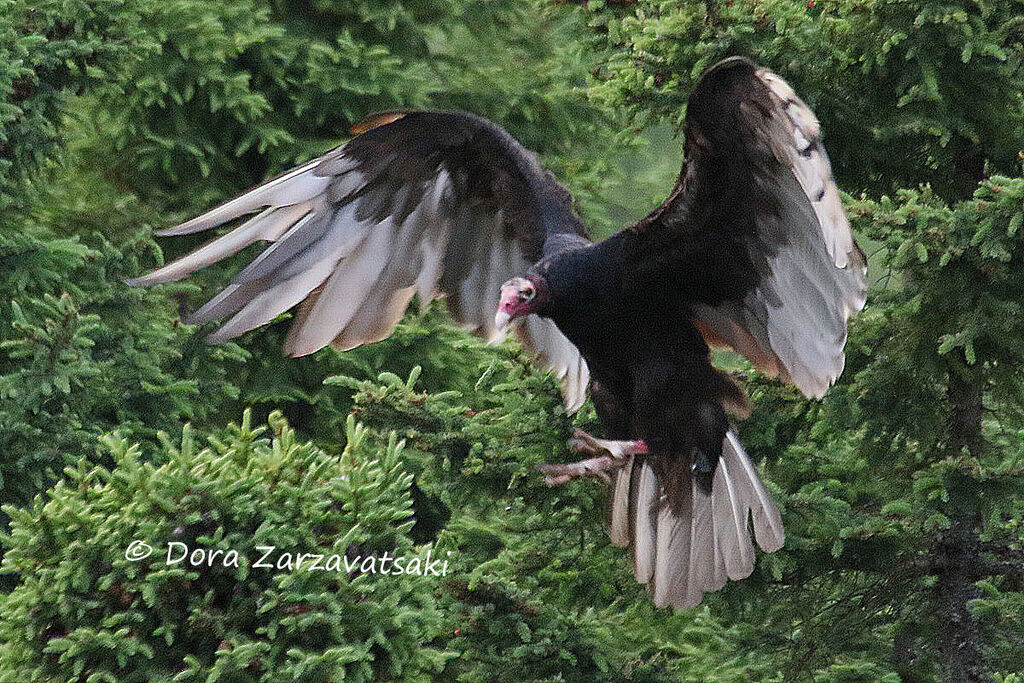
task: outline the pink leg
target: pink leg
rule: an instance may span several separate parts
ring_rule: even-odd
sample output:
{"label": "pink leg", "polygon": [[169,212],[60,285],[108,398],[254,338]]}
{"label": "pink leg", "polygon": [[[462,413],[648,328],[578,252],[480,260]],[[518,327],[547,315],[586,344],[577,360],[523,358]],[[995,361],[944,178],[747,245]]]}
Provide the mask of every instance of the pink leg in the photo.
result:
{"label": "pink leg", "polygon": [[644,455],[649,452],[646,443],[642,440],[612,440],[598,439],[577,428],[569,444],[570,449],[577,452],[585,452],[598,453],[603,451],[609,454],[566,464],[549,464],[540,466],[541,471],[548,475],[544,481],[550,486],[564,484],[574,479],[589,475],[597,476],[607,482],[611,481],[609,472],[613,472],[623,466],[631,455]]}

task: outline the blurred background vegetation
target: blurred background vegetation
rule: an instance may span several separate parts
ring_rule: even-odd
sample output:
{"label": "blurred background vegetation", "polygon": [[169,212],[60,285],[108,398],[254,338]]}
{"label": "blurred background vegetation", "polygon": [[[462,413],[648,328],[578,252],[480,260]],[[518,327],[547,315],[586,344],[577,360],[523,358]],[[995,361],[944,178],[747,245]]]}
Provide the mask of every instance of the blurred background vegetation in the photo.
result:
{"label": "blurred background vegetation", "polygon": [[[1023,9],[1019,0],[519,0],[221,0],[0,0],[0,488],[3,562],[0,574],[0,681],[556,680],[706,681],[1019,681],[1024,664],[1024,453],[1024,314]],[[600,237],[643,215],[665,196],[679,167],[686,97],[704,68],[731,54],[745,54],[784,76],[817,112],[855,230],[870,254],[872,286],[866,310],[854,320],[845,374],[823,401],[807,401],[729,356],[720,360],[741,374],[757,408],[740,432],[778,498],[789,534],[784,550],[760,558],[756,572],[684,614],[653,610],[605,533],[607,488],[596,481],[547,490],[535,465],[569,457],[564,447],[573,424],[597,429],[592,408],[566,416],[553,379],[533,369],[513,344],[490,348],[447,324],[440,310],[407,316],[392,339],[348,352],[286,360],[279,351],[288,317],[219,348],[202,343],[205,331],[179,322],[233,267],[148,291],[121,282],[196,245],[192,236],[154,242],[151,234],[344,141],[351,122],[376,110],[406,105],[464,109],[495,119],[540,156],[572,190],[591,232]],[[450,560],[445,577],[388,577],[183,567],[123,559],[131,539],[162,545],[177,537],[206,548],[245,549],[268,543],[294,552],[425,553]]]}

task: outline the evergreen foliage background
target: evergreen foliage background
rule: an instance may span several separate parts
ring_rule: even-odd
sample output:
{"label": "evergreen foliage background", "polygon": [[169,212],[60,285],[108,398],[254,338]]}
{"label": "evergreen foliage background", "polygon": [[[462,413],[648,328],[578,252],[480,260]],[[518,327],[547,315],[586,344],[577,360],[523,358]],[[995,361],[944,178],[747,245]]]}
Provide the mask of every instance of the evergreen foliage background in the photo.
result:
{"label": "evergreen foliage background", "polygon": [[[1024,665],[1024,532],[1022,403],[1024,233],[1022,26],[1018,4],[1009,0],[732,0],[684,3],[648,0],[314,0],[303,2],[164,0],[0,0],[0,501],[4,502],[0,591],[0,681],[635,680],[1019,681]],[[279,351],[288,317],[219,348],[201,342],[206,331],[180,323],[233,268],[152,290],[129,288],[122,281],[191,248],[197,237],[153,241],[153,232],[346,140],[349,124],[372,111],[399,106],[459,107],[495,119],[536,152],[571,187],[594,234],[604,235],[661,201],[678,169],[686,98],[702,70],[721,57],[745,53],[782,74],[817,111],[856,232],[871,257],[869,306],[854,320],[844,376],[822,401],[807,401],[728,355],[718,360],[743,376],[756,410],[740,435],[763,466],[787,525],[787,546],[693,612],[655,612],[605,533],[606,487],[594,481],[548,490],[535,466],[561,458],[573,424],[597,430],[592,407],[567,416],[552,379],[533,368],[512,343],[490,348],[449,325],[439,308],[407,316],[390,340],[348,352],[285,360]],[[351,558],[383,553],[443,557],[450,563],[443,577],[253,569],[257,544]],[[244,550],[240,567],[167,567],[157,560],[175,538],[199,547]],[[136,538],[158,549],[149,561],[128,562],[123,553]]]}

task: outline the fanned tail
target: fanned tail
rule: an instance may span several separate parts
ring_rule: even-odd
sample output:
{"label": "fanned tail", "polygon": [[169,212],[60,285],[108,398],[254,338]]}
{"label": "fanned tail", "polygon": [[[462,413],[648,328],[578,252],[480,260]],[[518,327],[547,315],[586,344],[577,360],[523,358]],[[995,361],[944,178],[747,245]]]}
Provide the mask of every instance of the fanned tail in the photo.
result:
{"label": "fanned tail", "polygon": [[710,493],[703,491],[687,470],[683,474],[690,480],[679,488],[681,500],[668,501],[654,468],[643,458],[634,458],[621,469],[615,482],[612,506],[611,542],[616,546],[632,546],[635,577],[641,583],[647,584],[657,607],[691,608],[700,603],[704,593],[720,590],[728,579],[739,580],[752,573],[754,566],[754,540],[764,552],[775,552],[784,544],[784,531],[779,511],[733,431],[728,430]]}

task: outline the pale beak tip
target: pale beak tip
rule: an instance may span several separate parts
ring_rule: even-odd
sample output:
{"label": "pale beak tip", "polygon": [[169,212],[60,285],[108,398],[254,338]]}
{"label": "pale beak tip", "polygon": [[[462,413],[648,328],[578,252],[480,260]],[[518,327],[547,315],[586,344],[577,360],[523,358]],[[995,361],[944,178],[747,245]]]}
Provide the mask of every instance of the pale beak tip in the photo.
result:
{"label": "pale beak tip", "polygon": [[498,310],[495,316],[494,320],[495,326],[498,330],[502,330],[507,327],[511,319],[508,313],[502,310]]}

